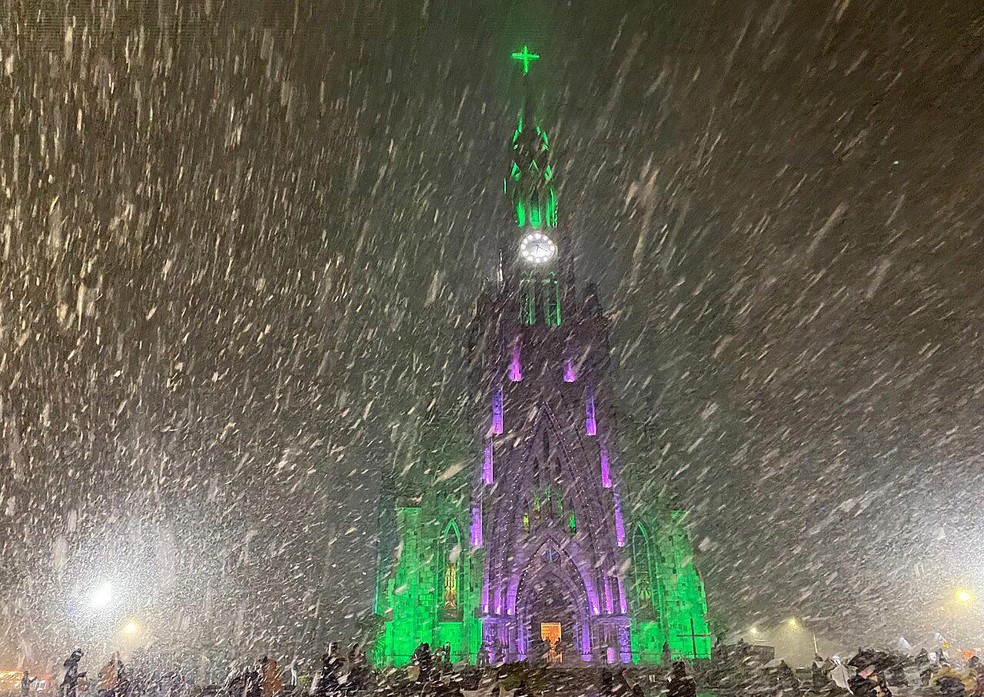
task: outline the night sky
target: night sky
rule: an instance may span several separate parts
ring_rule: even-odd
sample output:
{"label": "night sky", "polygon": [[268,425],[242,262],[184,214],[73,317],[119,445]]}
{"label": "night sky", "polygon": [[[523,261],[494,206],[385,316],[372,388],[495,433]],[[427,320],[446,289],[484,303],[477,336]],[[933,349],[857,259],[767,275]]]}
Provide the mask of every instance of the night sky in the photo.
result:
{"label": "night sky", "polygon": [[[510,228],[500,191],[518,98],[508,53],[526,42],[543,57],[532,73],[556,154],[562,228],[577,242],[580,281],[596,280],[614,322],[620,416],[657,463],[650,488],[688,508],[713,616],[731,629],[798,616],[822,635],[850,642],[920,639],[937,629],[971,641],[979,636],[981,611],[950,604],[955,588],[984,588],[982,497],[984,170],[980,158],[984,70],[984,13],[966,1],[444,2],[35,2],[0,1],[0,393],[3,427],[0,472],[0,659],[37,665],[84,642],[110,641],[120,623],[136,617],[158,647],[180,654],[218,644],[226,653],[305,650],[351,633],[372,605],[377,499],[382,474],[414,467],[413,444],[427,422],[453,411],[462,400],[461,345],[477,297]],[[87,593],[108,579],[118,590],[111,606],[93,612]]]}

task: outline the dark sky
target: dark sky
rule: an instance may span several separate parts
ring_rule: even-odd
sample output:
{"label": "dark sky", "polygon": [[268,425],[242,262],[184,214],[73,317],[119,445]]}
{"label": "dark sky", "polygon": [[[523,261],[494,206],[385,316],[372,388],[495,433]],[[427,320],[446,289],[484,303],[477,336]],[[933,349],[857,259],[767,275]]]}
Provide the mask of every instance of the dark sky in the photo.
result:
{"label": "dark sky", "polygon": [[[4,253],[0,289],[0,377],[5,455],[0,460],[1,654],[34,660],[138,617],[160,645],[219,642],[238,652],[306,647],[352,625],[372,604],[374,505],[381,473],[402,462],[422,423],[460,400],[458,365],[463,332],[506,225],[499,189],[517,100],[507,53],[526,41],[544,57],[533,70],[557,155],[563,227],[578,241],[581,278],[597,280],[614,319],[624,418],[648,423],[657,475],[650,487],[689,507],[712,610],[735,626],[796,615],[829,636],[882,640],[939,629],[967,635],[974,611],[949,608],[953,588],[984,586],[981,562],[982,273],[980,128],[984,98],[984,15],[970,2],[467,2],[69,2],[2,1],[0,28],[0,212]],[[87,590],[105,578],[122,589],[111,608],[94,614],[86,605]]]}

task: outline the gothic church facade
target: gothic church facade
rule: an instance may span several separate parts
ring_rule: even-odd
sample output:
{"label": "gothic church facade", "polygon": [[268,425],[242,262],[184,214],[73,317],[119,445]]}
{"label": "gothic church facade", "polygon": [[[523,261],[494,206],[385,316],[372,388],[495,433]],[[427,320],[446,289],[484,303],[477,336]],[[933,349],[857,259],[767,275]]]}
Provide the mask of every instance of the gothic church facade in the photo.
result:
{"label": "gothic church facade", "polygon": [[[499,281],[479,298],[470,347],[473,431],[462,452],[456,451],[455,438],[436,430],[422,449],[433,473],[445,472],[459,457],[470,463],[461,473],[395,499],[395,528],[380,565],[376,603],[380,631],[373,656],[376,665],[406,665],[419,644],[450,648],[452,660],[507,662],[538,656],[550,645],[549,660],[564,663],[658,663],[665,647],[679,658],[708,658],[710,651],[705,594],[684,525],[685,513],[643,500],[626,507],[622,490],[652,483],[635,481],[622,469],[624,449],[614,412],[608,319],[592,286],[579,293],[572,270],[571,245],[559,214],[551,147],[529,99],[525,99],[511,141],[511,164],[503,185],[512,219]],[[525,48],[515,55],[524,77],[536,56]]]}

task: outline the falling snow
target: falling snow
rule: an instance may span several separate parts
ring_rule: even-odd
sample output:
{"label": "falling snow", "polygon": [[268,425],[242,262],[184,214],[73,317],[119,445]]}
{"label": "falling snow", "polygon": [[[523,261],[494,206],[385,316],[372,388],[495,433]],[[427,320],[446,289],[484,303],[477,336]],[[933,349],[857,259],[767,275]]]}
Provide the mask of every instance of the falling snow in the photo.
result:
{"label": "falling snow", "polygon": [[832,645],[921,640],[939,630],[970,643],[980,639],[980,609],[955,616],[943,607],[956,587],[984,588],[982,490],[984,302],[980,147],[984,23],[973,3],[876,2],[542,3],[257,2],[124,0],[78,3],[0,1],[0,385],[0,668],[60,661],[75,645],[118,640],[118,628],[137,619],[157,648],[178,655],[320,654],[329,639],[352,636],[371,621],[380,485],[386,475],[451,477],[468,462],[431,469],[422,437],[428,423],[460,415],[467,328],[483,285],[492,279],[508,216],[501,193],[505,138],[515,119],[504,55],[525,40],[542,53],[540,90],[555,129],[567,234],[576,240],[579,276],[595,280],[613,321],[621,424],[653,466],[646,497],[667,496],[687,509],[715,625],[722,633],[799,617]]}

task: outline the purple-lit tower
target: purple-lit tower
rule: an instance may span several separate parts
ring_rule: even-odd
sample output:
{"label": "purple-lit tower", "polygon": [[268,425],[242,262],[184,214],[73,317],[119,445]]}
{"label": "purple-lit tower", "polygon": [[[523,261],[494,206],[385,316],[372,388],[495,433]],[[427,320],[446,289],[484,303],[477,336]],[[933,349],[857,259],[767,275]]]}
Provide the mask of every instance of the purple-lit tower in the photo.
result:
{"label": "purple-lit tower", "polygon": [[593,288],[579,297],[572,279],[569,240],[558,223],[555,179],[548,139],[527,98],[511,141],[513,160],[504,186],[513,220],[504,248],[501,282],[482,296],[477,317],[481,338],[475,348],[477,391],[484,415],[480,428],[484,466],[475,478],[473,493],[475,519],[481,518],[485,557],[481,602],[483,644],[500,660],[522,659],[542,646],[542,633],[560,634],[563,651],[586,660],[631,661],[630,620],[620,549],[626,544],[617,477],[607,452],[613,417],[608,386],[609,355],[608,324]]}
{"label": "purple-lit tower", "polygon": [[[507,662],[542,656],[548,640],[552,662],[659,662],[664,645],[676,657],[707,658],[710,648],[703,586],[696,571],[681,512],[664,509],[654,497],[635,497],[631,510],[623,511],[622,487],[631,476],[621,470],[621,445],[614,415],[608,321],[593,285],[579,292],[574,279],[571,241],[560,222],[550,143],[530,99],[525,98],[510,143],[511,161],[503,184],[511,219],[504,221],[498,279],[479,299],[469,350],[475,428],[471,482],[455,482],[453,476],[397,503],[398,554],[388,567],[382,567],[376,607],[383,626],[374,657],[378,664],[405,664],[418,642],[449,646],[454,660]],[[445,444],[421,447],[423,461],[436,458],[432,471],[443,472],[454,463],[454,448]],[[535,56],[525,48],[512,56],[520,62],[523,81]],[[640,492],[648,484],[637,475],[632,482]]]}

